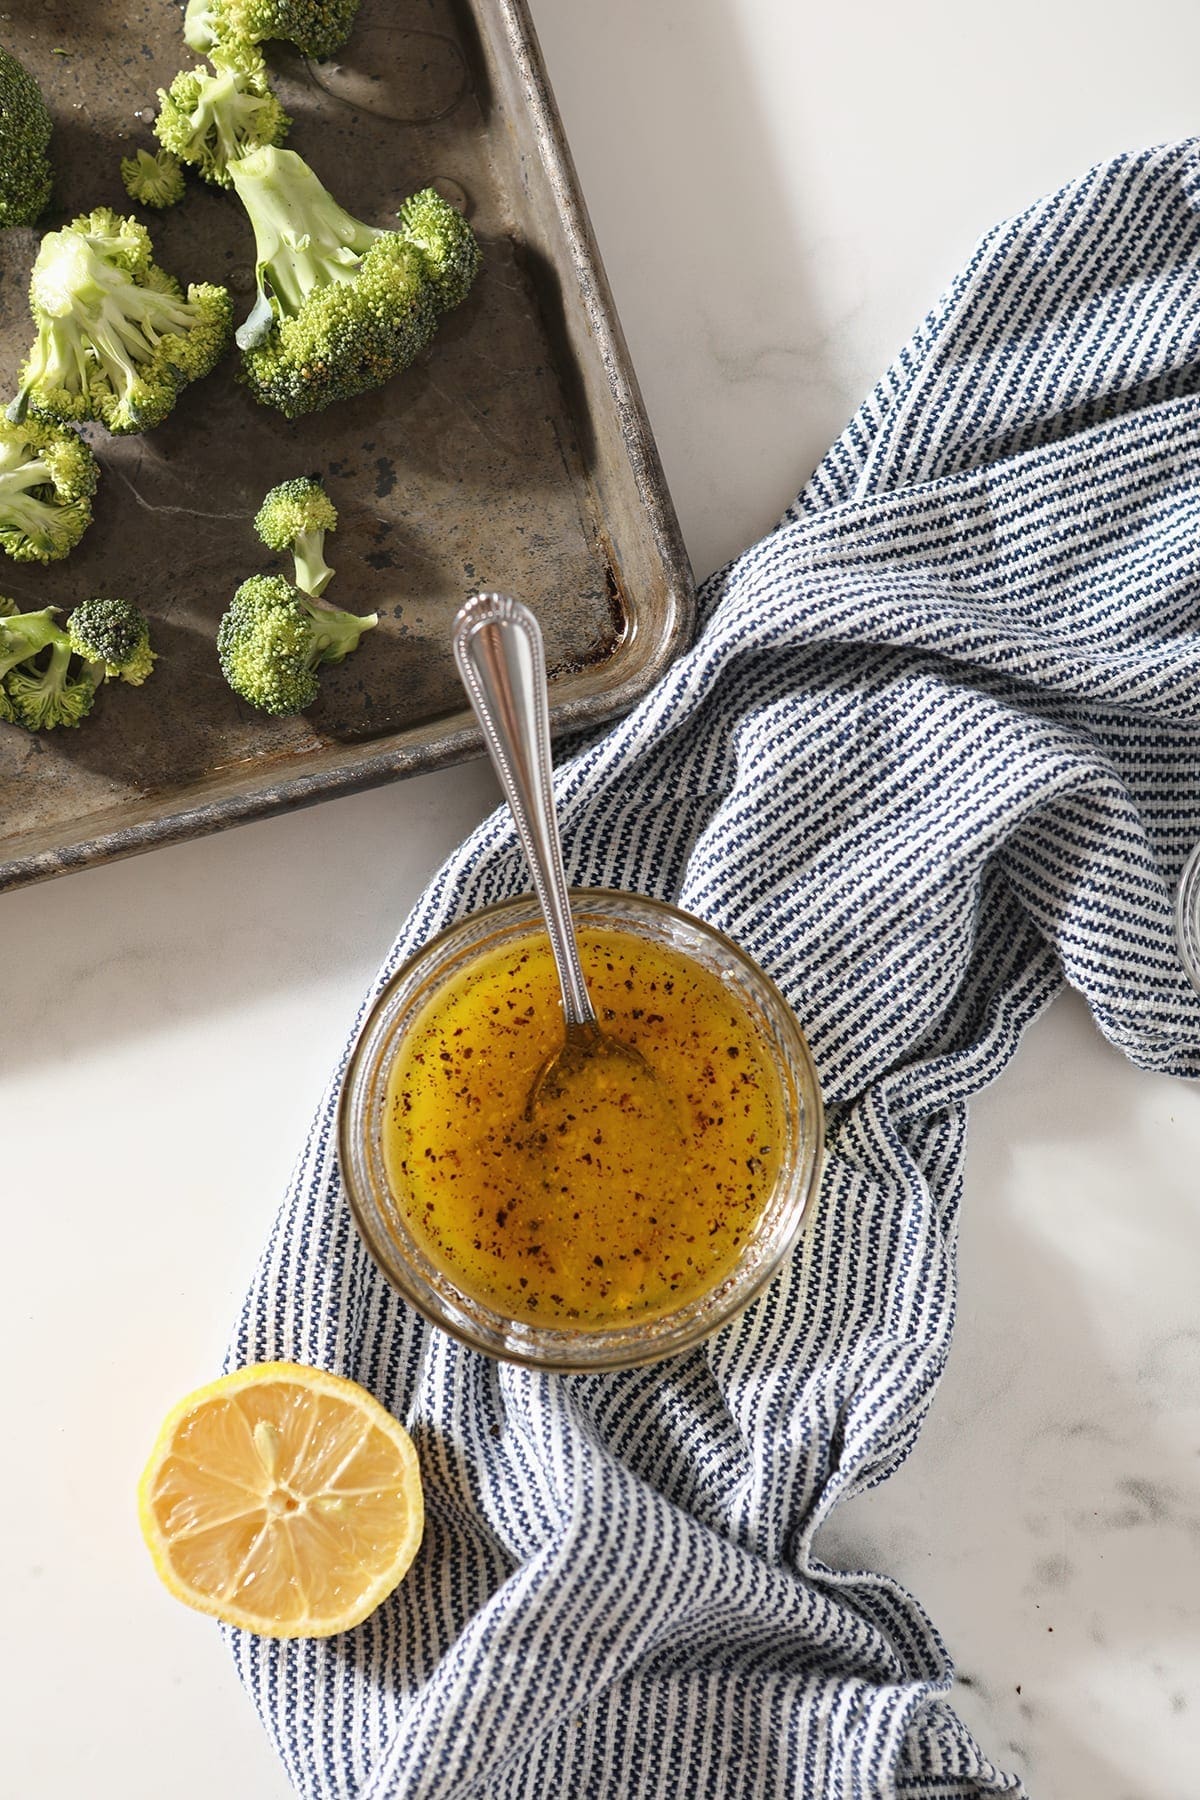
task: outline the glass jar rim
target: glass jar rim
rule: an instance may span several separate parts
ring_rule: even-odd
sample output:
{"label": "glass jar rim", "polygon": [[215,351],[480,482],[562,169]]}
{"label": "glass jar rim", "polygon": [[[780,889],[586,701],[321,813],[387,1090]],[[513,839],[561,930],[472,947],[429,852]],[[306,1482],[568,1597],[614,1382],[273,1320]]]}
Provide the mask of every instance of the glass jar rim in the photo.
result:
{"label": "glass jar rim", "polygon": [[1175,938],[1177,950],[1185,971],[1193,987],[1200,992],[1200,843],[1197,843],[1188,856],[1177,885],[1174,915]]}
{"label": "glass jar rim", "polygon": [[694,953],[676,940],[688,936],[726,966],[715,971],[726,981],[736,976],[742,1006],[774,1061],[783,1093],[788,1145],[776,1183],[733,1268],[711,1288],[671,1312],[604,1327],[539,1326],[509,1319],[460,1287],[427,1256],[405,1225],[402,1205],[387,1183],[379,1141],[382,1098],[390,1065],[404,1029],[452,973],[495,944],[545,930],[535,896],[526,893],[471,912],[428,940],[391,975],[371,1005],[350,1054],[338,1102],[338,1147],[343,1181],[358,1231],[385,1279],[426,1319],[488,1356],[536,1368],[579,1372],[648,1364],[694,1347],[744,1310],[760,1294],[796,1243],[820,1175],[825,1121],[818,1079],[804,1032],[781,991],[746,951],[717,927],[665,901],[617,889],[571,889],[572,910],[581,925],[593,923],[673,944],[683,954]]}

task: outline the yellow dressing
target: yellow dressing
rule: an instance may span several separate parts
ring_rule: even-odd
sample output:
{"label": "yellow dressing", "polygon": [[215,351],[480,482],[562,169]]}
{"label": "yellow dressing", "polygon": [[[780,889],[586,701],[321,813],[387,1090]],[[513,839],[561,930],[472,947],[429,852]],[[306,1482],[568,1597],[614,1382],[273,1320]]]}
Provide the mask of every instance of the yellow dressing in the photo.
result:
{"label": "yellow dressing", "polygon": [[508,1318],[549,1327],[598,1327],[671,1311],[715,1287],[736,1261],[774,1186],[780,1163],[783,1101],[779,1078],[736,994],[705,968],[675,951],[616,929],[587,928],[580,933],[581,957],[594,1006],[604,1030],[642,1053],[658,1080],[649,1102],[601,1058],[565,1109],[527,1119],[525,1103],[542,1065],[562,1044],[562,1015],[550,946],[541,934],[491,950],[455,976],[424,1008],[405,1035],[389,1074],[382,1150],[391,1192],[428,1255],[458,1286]]}

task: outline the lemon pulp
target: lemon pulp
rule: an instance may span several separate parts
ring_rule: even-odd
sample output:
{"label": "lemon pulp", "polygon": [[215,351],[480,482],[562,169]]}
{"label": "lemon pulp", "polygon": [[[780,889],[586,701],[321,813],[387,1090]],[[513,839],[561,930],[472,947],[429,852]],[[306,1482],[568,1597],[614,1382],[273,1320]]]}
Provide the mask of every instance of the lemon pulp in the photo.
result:
{"label": "lemon pulp", "polygon": [[417,1552],[423,1529],[422,1489],[415,1450],[404,1428],[370,1394],[353,1382],[307,1366],[277,1362],[241,1368],[186,1397],[169,1413],[141,1479],[138,1510],[144,1537],[161,1578],[176,1597],[231,1624],[276,1637],[326,1636],[358,1624],[394,1589]]}

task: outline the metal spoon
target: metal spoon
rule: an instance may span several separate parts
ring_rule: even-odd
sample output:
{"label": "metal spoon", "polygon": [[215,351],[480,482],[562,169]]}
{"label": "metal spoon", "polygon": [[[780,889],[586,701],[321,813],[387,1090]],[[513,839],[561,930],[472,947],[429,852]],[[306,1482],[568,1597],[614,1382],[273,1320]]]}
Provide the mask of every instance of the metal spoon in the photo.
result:
{"label": "metal spoon", "polygon": [[645,1116],[648,1131],[662,1128],[677,1136],[673,1103],[665,1085],[638,1050],[601,1029],[588,993],[572,918],[553,797],[548,694],[543,640],[537,620],[528,608],[505,594],[482,593],[472,596],[455,617],[452,636],[456,663],[513,817],[542,911],[561,988],[565,1032],[563,1046],[548,1058],[536,1076],[525,1105],[526,1118],[541,1118],[577,1103],[586,1111],[614,1100],[627,1112],[635,1108]]}

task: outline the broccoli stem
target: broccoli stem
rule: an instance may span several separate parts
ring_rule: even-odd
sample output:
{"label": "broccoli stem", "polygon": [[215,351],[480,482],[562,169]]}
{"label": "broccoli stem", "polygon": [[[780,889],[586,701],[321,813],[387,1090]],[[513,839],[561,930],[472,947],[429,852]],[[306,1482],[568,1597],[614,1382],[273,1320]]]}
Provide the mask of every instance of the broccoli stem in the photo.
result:
{"label": "broccoli stem", "polygon": [[235,335],[239,347],[250,350],[265,340],[274,323],[275,314],[270,302],[273,295],[284,316],[295,316],[313,290],[332,281],[354,282],[363,254],[385,233],[354,218],[335,201],[306,163],[289,152],[256,153],[229,163],[229,175],[250,220],[255,235],[259,301]]}
{"label": "broccoli stem", "polygon": [[32,469],[39,471],[33,481],[48,481],[52,479],[44,464],[28,462],[24,448],[13,436],[0,441],[0,492],[7,486],[32,486],[27,473]]}
{"label": "broccoli stem", "polygon": [[308,596],[303,596],[306,610],[312,619],[314,628],[309,666],[315,666],[318,662],[333,663],[341,661],[356,648],[363,632],[377,622],[376,615],[361,617],[331,607],[330,603]]}
{"label": "broccoli stem", "polygon": [[199,53],[206,53],[217,40],[213,0],[187,0],[183,29],[185,41],[190,48]]}
{"label": "broccoli stem", "polygon": [[[55,508],[23,487],[9,486],[0,476],[0,520],[6,529],[18,529],[32,540],[38,541],[53,527],[57,516]],[[72,501],[60,507],[58,512],[65,512],[67,505],[77,505]]]}
{"label": "broccoli stem", "polygon": [[64,669],[70,655],[69,639],[53,621],[51,608],[40,611],[0,618],[0,680],[16,666],[35,657],[49,645],[54,645],[56,654],[62,650]]}
{"label": "broccoli stem", "polygon": [[[59,326],[43,333],[45,354],[40,383],[49,389],[74,393],[86,391],[91,371],[84,343],[77,333]],[[19,425],[28,415],[31,388],[34,384],[31,373],[6,409],[6,418]]]}
{"label": "broccoli stem", "polygon": [[[152,350],[164,337],[187,331],[192,321],[192,314],[184,297],[129,282],[124,285],[113,284],[113,291],[104,298],[104,317],[113,324],[131,350],[137,352],[148,343]],[[141,330],[134,330],[130,321],[136,321]]]}
{"label": "broccoli stem", "polygon": [[22,461],[14,445],[0,446],[0,516],[15,519],[23,508],[40,509],[46,504],[32,491],[39,488],[54,490],[54,478],[46,464],[40,460]]}
{"label": "broccoli stem", "polygon": [[55,642],[46,665],[37,683],[38,689],[47,694],[57,694],[65,687],[72,653],[69,643],[64,637],[62,642]]}
{"label": "broccoli stem", "polygon": [[70,672],[72,649],[66,638],[54,644],[43,669],[25,667],[10,676],[7,694],[18,721],[30,730],[53,729],[57,726],[75,727],[90,710],[98,684],[97,673],[89,666],[72,680]]}
{"label": "broccoli stem", "polygon": [[334,572],[325,559],[323,551],[325,529],[321,529],[308,532],[300,532],[294,541],[293,550],[296,572],[296,586],[313,600],[318,600],[331,580]]}

